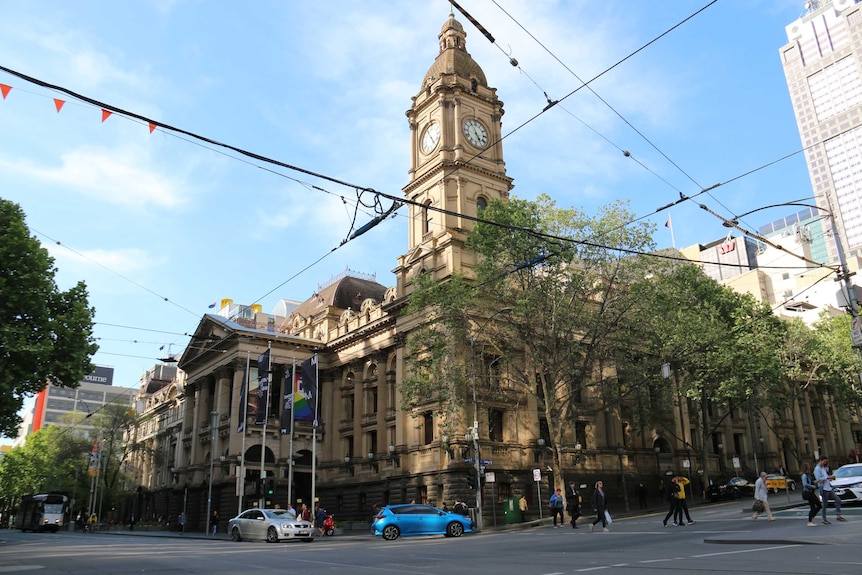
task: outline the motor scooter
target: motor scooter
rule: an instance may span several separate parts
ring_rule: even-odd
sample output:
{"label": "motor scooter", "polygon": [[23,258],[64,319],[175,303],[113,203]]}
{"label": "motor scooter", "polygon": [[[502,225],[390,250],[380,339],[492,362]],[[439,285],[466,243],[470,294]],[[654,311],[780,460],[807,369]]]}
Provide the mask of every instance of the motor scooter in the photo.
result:
{"label": "motor scooter", "polygon": [[323,532],[325,536],[330,536],[334,535],[334,519],[331,514],[327,514],[324,521],[323,526]]}

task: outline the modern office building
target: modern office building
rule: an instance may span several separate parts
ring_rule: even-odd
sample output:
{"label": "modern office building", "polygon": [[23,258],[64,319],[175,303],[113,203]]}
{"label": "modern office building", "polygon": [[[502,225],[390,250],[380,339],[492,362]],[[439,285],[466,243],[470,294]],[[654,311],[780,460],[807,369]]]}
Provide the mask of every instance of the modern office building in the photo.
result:
{"label": "modern office building", "polygon": [[[835,214],[839,235],[848,257],[862,253],[862,69],[862,7],[857,0],[810,0],[804,4],[805,13],[786,27],[788,43],[779,49],[814,193],[818,206]],[[829,254],[832,261],[838,260],[834,241],[829,241]]]}
{"label": "modern office building", "polygon": [[[49,425],[65,425],[64,417],[71,413],[95,414],[106,404],[119,404],[132,406],[138,388],[113,387],[114,368],[97,366],[93,372],[83,377],[77,388],[59,387],[49,383],[36,397],[30,425],[23,427],[21,433],[25,436]],[[82,429],[90,429],[85,423],[75,424]]]}

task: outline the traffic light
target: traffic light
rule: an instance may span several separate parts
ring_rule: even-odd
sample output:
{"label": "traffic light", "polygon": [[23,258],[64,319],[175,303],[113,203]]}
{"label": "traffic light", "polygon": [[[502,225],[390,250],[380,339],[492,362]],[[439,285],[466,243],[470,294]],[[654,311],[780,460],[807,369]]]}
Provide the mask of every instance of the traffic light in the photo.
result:
{"label": "traffic light", "polygon": [[467,481],[469,488],[474,490],[478,488],[476,472],[474,469],[468,470]]}
{"label": "traffic light", "polygon": [[270,477],[265,479],[265,489],[264,493],[268,496],[273,496],[275,489],[275,479]]}

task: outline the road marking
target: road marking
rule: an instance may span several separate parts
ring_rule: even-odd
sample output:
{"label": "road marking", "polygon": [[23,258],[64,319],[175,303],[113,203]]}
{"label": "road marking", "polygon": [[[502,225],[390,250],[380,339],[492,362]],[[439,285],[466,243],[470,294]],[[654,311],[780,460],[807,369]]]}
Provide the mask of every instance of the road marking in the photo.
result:
{"label": "road marking", "polygon": [[46,567],[39,565],[27,565],[25,566],[12,566],[0,567],[0,573],[14,573],[28,571],[41,570]]}
{"label": "road marking", "polygon": [[732,551],[711,553],[707,554],[695,555],[689,556],[692,558],[699,558],[717,556],[764,551],[769,550],[784,549],[792,547],[798,547],[802,544],[794,544],[792,545],[784,545],[749,549]]}

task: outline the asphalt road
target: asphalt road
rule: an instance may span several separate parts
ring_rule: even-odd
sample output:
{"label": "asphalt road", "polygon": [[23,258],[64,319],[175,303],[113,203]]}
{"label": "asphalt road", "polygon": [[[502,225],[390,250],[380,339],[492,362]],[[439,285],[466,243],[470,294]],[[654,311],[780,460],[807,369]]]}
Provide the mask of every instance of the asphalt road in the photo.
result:
{"label": "asphalt road", "polygon": [[662,527],[663,513],[618,518],[607,532],[590,532],[585,521],[578,530],[541,526],[479,533],[456,539],[441,537],[402,538],[390,543],[366,534],[321,538],[312,543],[295,542],[274,544],[259,542],[232,543],[224,534],[215,538],[197,534],[154,533],[121,531],[89,535],[78,533],[37,534],[6,530],[0,531],[0,573],[92,574],[121,575],[134,573],[215,575],[230,574],[320,575],[325,573],[382,575],[396,573],[408,575],[558,575],[591,572],[610,574],[666,575],[675,573],[788,575],[817,573],[862,575],[862,557],[858,543],[862,534],[862,508],[845,508],[846,522],[806,527],[806,507],[777,511],[775,522],[753,521],[738,501],[724,504],[694,507],[691,514],[696,523],[686,527]]}

